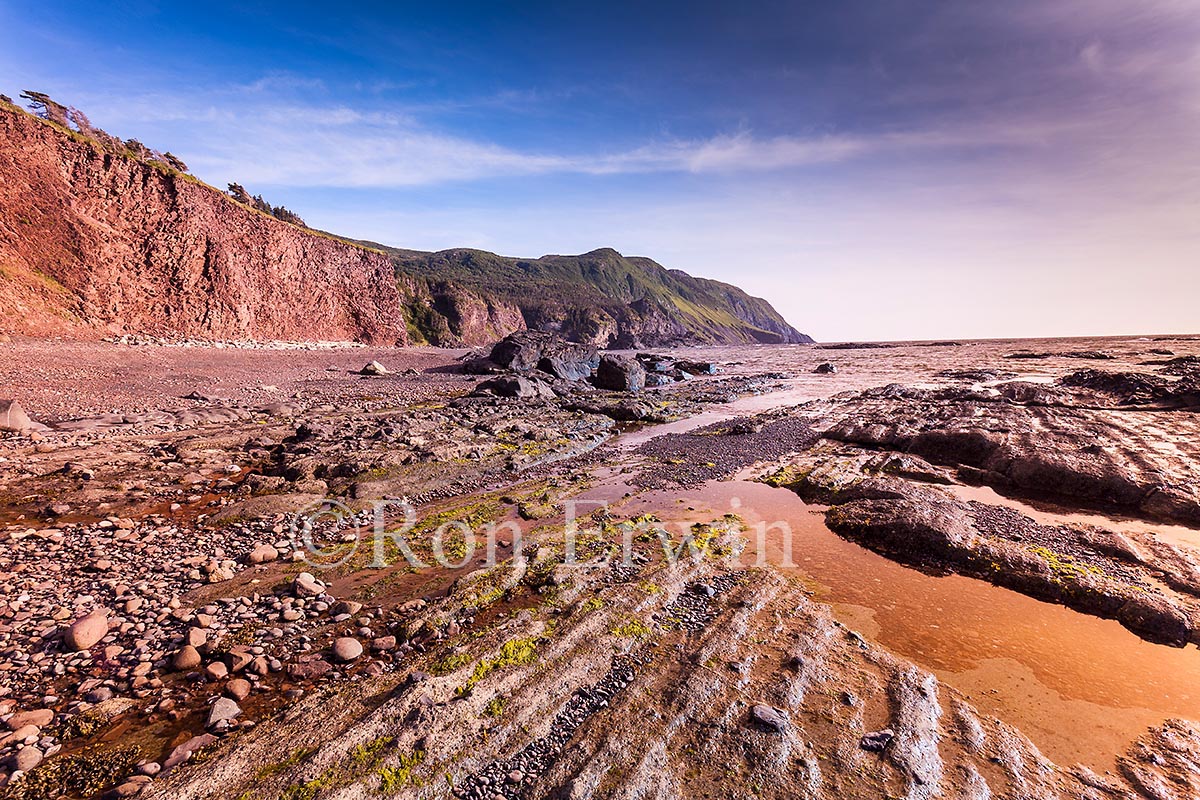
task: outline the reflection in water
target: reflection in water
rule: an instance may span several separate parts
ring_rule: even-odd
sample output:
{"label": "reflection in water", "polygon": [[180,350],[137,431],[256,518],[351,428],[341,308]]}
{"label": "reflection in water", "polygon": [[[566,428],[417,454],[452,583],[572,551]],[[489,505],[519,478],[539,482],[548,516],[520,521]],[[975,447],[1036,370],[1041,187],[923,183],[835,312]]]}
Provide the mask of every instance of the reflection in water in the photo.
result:
{"label": "reflection in water", "polygon": [[[792,492],[746,481],[714,482],[684,493],[658,492],[632,498],[626,508],[636,513],[652,511],[665,521],[736,511],[750,524],[786,521],[791,528],[794,568],[813,584],[817,600],[830,604],[840,620],[894,652],[932,671],[942,680],[967,695],[976,707],[1020,728],[1051,760],[1068,765],[1077,761],[1098,769],[1111,769],[1114,757],[1149,726],[1176,716],[1200,721],[1200,655],[1194,647],[1180,649],[1146,643],[1113,621],[1092,617],[962,576],[935,577],[898,564],[836,536],[826,528],[818,508],[806,505]],[[768,541],[768,558],[775,564],[783,552],[780,533]]]}

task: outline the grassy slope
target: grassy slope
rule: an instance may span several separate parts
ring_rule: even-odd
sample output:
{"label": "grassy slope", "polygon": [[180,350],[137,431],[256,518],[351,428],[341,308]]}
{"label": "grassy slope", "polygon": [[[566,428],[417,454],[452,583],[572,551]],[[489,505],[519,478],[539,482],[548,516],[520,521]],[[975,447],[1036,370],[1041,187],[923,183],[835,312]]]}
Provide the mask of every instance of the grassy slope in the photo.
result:
{"label": "grassy slope", "polygon": [[552,303],[565,306],[598,307],[611,311],[647,297],[678,315],[681,321],[701,339],[722,340],[732,332],[761,331],[767,319],[775,330],[787,331],[792,338],[801,338],[764,299],[751,297],[737,287],[667,269],[648,258],[627,257],[607,248],[576,256],[549,255],[536,259],[510,258],[479,250],[459,249],[430,253],[391,248],[372,243],[363,244],[389,252],[399,271],[429,279],[452,280],[466,287],[510,300],[525,310]]}

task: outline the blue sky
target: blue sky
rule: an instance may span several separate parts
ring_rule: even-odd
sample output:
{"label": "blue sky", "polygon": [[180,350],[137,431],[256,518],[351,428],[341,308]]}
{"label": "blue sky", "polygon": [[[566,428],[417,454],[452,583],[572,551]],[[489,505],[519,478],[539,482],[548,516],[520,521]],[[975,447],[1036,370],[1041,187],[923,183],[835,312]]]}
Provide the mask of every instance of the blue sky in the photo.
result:
{"label": "blue sky", "polygon": [[298,212],[314,227],[416,249],[474,246],[513,255],[581,252],[603,246],[739,285],[772,301],[794,325],[820,339],[922,338],[1200,331],[1200,148],[1200,5],[1192,0],[1020,0],[988,2],[527,3],[176,4],[134,0],[107,4],[6,0],[0,4],[0,93],[37,89],[81,108],[102,128],[183,157],[199,177],[218,186],[234,180]]}

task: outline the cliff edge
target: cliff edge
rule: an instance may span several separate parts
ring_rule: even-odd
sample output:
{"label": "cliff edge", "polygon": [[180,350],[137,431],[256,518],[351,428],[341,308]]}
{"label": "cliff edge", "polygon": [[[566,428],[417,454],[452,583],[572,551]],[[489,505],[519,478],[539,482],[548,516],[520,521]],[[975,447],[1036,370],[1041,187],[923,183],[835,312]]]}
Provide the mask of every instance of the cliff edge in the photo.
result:
{"label": "cliff edge", "polygon": [[727,284],[700,278],[606,248],[581,255],[518,259],[470,249],[427,253],[350,241],[270,215],[171,166],[183,162],[144,157],[146,147],[104,135],[105,141],[0,101],[0,333],[85,338],[124,334],[223,339],[358,341],[373,344],[461,346],[489,343],[524,327],[550,331],[600,347],[633,348],[695,344],[788,343],[813,341],[790,326],[768,302]]}
{"label": "cliff edge", "polygon": [[401,299],[390,260],[380,253],[285,223],[241,205],[188,175],[134,158],[108,152],[95,142],[8,105],[0,105],[0,330],[32,335],[137,333],[235,339],[356,340],[377,344],[408,343]]}

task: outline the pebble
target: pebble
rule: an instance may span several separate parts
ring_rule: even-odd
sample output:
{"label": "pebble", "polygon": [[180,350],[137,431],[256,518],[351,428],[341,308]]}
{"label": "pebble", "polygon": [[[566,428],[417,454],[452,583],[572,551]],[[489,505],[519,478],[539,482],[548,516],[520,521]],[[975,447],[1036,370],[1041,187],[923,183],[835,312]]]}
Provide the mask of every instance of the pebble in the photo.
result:
{"label": "pebble", "polygon": [[162,765],[162,771],[166,772],[183,763],[190,757],[193,752],[216,742],[217,738],[210,734],[203,734],[192,738],[174,748]]}
{"label": "pebble", "polygon": [[27,746],[17,751],[14,761],[15,769],[25,772],[32,770],[38,766],[43,761],[43,752],[34,746]]}
{"label": "pebble", "polygon": [[297,597],[305,598],[318,596],[324,593],[326,589],[325,584],[317,579],[311,573],[305,572],[301,572],[295,578],[292,585],[293,591]]}
{"label": "pebble", "polygon": [[860,741],[860,748],[870,752],[883,752],[894,738],[895,734],[891,729],[884,729],[865,734]]}
{"label": "pebble", "polygon": [[782,711],[764,703],[758,703],[751,707],[751,717],[757,722],[771,729],[776,732],[782,732],[788,727],[789,721],[787,715]]}
{"label": "pebble", "polygon": [[225,685],[225,692],[228,696],[236,701],[240,701],[244,700],[250,695],[252,687],[248,680],[240,678],[233,678]]}
{"label": "pebble", "polygon": [[64,640],[67,647],[74,651],[81,651],[89,649],[98,643],[107,635],[109,628],[107,612],[103,609],[99,609],[79,619],[71,625],[66,634]]}
{"label": "pebble", "polygon": [[211,728],[215,727],[218,723],[231,721],[237,718],[242,712],[240,706],[234,700],[224,697],[220,697],[214,702],[209,711],[206,727]]}
{"label": "pebble", "polygon": [[379,637],[373,640],[371,645],[373,650],[385,652],[395,650],[397,646],[397,638],[394,636]]}
{"label": "pebble", "polygon": [[52,723],[54,716],[54,711],[50,709],[38,709],[13,713],[5,722],[6,727],[13,732],[31,725],[41,729]]}
{"label": "pebble", "polygon": [[182,647],[175,655],[172,661],[174,668],[179,671],[187,671],[198,668],[202,662],[202,658],[196,647],[189,644]]}
{"label": "pebble", "polygon": [[248,561],[253,564],[261,564],[276,561],[279,557],[279,552],[273,545],[261,543],[255,546],[248,555]]}

